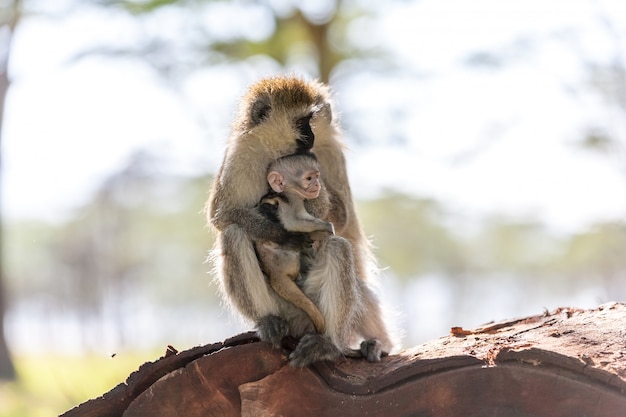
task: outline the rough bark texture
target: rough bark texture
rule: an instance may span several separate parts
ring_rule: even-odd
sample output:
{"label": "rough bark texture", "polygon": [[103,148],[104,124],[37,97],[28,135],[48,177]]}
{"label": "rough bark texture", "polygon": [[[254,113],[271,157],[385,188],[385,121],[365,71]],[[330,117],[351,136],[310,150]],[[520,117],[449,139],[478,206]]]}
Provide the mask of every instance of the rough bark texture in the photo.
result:
{"label": "rough bark texture", "polygon": [[280,351],[258,342],[253,333],[244,334],[220,343],[171,354],[155,362],[145,364],[122,384],[100,397],[89,401],[65,413],[64,417],[85,416],[256,416],[502,416],[525,417],[548,416],[581,416],[613,417],[626,416],[626,304],[611,303],[592,310],[564,308],[537,316],[494,323],[470,331],[456,326],[449,335],[391,356],[376,364],[356,359],[319,363],[308,368],[294,369],[287,364],[288,350]]}

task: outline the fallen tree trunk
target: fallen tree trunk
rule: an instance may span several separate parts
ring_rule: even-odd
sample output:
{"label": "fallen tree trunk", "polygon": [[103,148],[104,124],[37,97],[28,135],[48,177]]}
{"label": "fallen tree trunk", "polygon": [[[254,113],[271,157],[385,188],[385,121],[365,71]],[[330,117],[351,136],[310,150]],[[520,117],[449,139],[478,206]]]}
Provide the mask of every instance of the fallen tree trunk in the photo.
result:
{"label": "fallen tree trunk", "polygon": [[373,364],[357,359],[343,359],[333,362],[323,362],[301,370],[290,367],[287,361],[288,350],[278,350],[258,341],[252,332],[225,341],[177,353],[172,349],[158,361],[144,364],[123,383],[101,397],[88,401],[65,413],[62,417],[93,416],[256,416],[486,416],[547,417],[598,416],[615,417],[626,416],[626,303],[609,303],[592,310],[562,308],[536,316],[494,323],[475,329],[452,328],[450,335],[385,358],[379,363]]}

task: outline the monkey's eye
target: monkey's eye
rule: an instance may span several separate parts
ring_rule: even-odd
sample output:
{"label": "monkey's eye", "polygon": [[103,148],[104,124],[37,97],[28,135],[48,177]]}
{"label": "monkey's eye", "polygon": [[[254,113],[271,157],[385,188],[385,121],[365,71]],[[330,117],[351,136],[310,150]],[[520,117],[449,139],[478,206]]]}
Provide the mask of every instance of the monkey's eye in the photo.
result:
{"label": "monkey's eye", "polygon": [[310,129],[310,121],[313,117],[313,113],[311,112],[305,116],[300,118],[296,120],[296,126],[298,130],[302,133],[306,133],[306,131]]}

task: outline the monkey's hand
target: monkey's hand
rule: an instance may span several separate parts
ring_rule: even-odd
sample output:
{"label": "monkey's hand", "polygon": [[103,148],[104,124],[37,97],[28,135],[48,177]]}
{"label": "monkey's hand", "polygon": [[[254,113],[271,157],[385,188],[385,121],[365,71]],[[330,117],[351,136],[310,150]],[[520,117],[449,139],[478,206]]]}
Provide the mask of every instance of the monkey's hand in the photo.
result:
{"label": "monkey's hand", "polygon": [[317,334],[305,334],[302,338],[293,352],[289,356],[291,366],[296,367],[304,367],[316,362],[326,360],[332,360],[342,355],[341,352],[332,342],[328,336]]}
{"label": "monkey's hand", "polygon": [[277,243],[285,248],[297,251],[301,251],[309,249],[313,246],[314,239],[311,238],[310,233],[300,232],[286,232],[285,234]]}
{"label": "monkey's hand", "polygon": [[332,233],[326,230],[317,230],[319,231],[314,231],[310,233],[310,239],[314,242],[318,242],[326,239],[329,237],[334,235],[334,233]]}
{"label": "monkey's hand", "polygon": [[262,341],[271,343],[274,348],[280,348],[282,340],[289,332],[289,328],[287,322],[281,317],[274,315],[267,315],[258,320],[257,327],[257,334]]}
{"label": "monkey's hand", "polygon": [[381,360],[381,356],[385,355],[382,349],[382,345],[380,341],[376,339],[369,339],[361,342],[360,347],[361,354],[370,362],[375,363],[373,362],[378,362]]}

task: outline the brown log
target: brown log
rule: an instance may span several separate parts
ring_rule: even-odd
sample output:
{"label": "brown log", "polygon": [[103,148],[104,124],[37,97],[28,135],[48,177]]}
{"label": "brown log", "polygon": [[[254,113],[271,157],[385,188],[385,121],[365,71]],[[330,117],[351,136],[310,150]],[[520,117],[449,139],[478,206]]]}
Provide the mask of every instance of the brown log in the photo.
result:
{"label": "brown log", "polygon": [[122,384],[97,399],[91,400],[65,413],[65,417],[86,416],[256,416],[465,416],[570,417],[575,416],[626,417],[626,303],[610,303],[591,310],[563,308],[541,315],[489,324],[472,330],[454,327],[449,335],[385,358],[375,365],[361,359],[343,359],[333,362],[322,362],[303,369],[289,367],[287,357],[289,349],[278,350],[258,341],[251,332],[223,342],[169,355],[153,363],[144,364]]}

